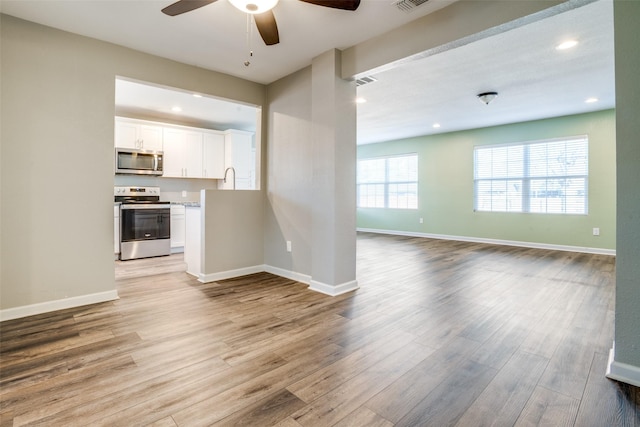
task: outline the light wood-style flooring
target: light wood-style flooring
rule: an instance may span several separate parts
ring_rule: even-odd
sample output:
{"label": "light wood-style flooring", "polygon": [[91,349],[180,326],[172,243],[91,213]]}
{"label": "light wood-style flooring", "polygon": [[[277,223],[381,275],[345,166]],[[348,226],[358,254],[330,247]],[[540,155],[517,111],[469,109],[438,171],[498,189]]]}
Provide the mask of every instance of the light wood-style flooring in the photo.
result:
{"label": "light wood-style flooring", "polygon": [[[119,300],[1,323],[0,425],[87,426],[404,426],[640,426],[640,389],[606,379],[604,375],[613,336],[615,258],[607,256],[405,237],[359,234],[357,278],[361,289],[335,298],[309,291],[305,285],[265,273],[202,285],[183,271],[147,275],[130,263],[118,277]],[[179,270],[180,255],[165,258]]]}

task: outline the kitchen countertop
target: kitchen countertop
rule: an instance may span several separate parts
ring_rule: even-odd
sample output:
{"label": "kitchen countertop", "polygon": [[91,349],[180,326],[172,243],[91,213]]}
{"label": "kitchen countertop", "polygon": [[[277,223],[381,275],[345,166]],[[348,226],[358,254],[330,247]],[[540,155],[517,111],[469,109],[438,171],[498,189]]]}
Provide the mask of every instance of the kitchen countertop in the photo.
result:
{"label": "kitchen countertop", "polygon": [[174,205],[182,205],[186,207],[200,207],[200,202],[188,201],[171,201],[171,204]]}

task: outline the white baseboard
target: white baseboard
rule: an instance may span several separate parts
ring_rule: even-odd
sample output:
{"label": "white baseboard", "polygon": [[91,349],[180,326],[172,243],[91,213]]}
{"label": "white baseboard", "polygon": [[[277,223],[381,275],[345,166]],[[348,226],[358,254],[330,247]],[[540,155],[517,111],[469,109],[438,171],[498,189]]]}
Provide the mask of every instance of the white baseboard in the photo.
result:
{"label": "white baseboard", "polygon": [[304,274],[268,265],[260,265],[244,268],[216,273],[195,275],[190,273],[198,278],[199,282],[206,283],[228,279],[261,272],[265,272],[309,285],[309,289],[318,292],[331,296],[336,296],[359,288],[356,280],[351,281],[335,286],[312,280],[311,276]]}
{"label": "white baseboard", "polygon": [[238,269],[231,270],[214,273],[206,274],[200,274],[197,276],[199,282],[206,283],[233,278],[265,271],[264,265],[258,265],[256,266],[246,267]]}
{"label": "white baseboard", "polygon": [[54,311],[66,309],[115,300],[119,299],[116,289],[109,291],[56,300],[12,308],[0,310],[0,321],[11,320]]}
{"label": "white baseboard", "polygon": [[609,359],[606,373],[606,377],[611,379],[629,384],[640,388],[640,367],[635,366],[624,363],[614,361],[614,348],[611,348],[609,355]]}
{"label": "white baseboard", "polygon": [[384,234],[396,235],[412,237],[418,237],[447,240],[461,241],[475,243],[481,243],[532,248],[584,253],[608,255],[615,256],[617,251],[613,249],[595,248],[561,245],[516,241],[484,238],[461,236],[445,235],[428,233],[404,231],[364,228],[357,228],[357,231]]}
{"label": "white baseboard", "polygon": [[311,276],[305,274],[299,273],[268,265],[264,265],[264,271],[275,275],[300,282],[308,285],[311,281]]}
{"label": "white baseboard", "polygon": [[359,288],[358,284],[356,280],[349,281],[339,285],[331,285],[320,282],[313,280],[312,279],[310,284],[309,289],[331,296],[336,296],[355,290]]}

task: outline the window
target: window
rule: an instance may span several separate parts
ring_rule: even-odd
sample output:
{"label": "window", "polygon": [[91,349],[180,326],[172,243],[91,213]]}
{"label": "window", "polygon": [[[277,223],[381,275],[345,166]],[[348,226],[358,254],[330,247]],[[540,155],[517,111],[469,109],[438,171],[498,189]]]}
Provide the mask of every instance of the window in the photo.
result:
{"label": "window", "polygon": [[357,203],[358,207],[406,209],[418,209],[418,159],[417,154],[358,160],[357,185]]}
{"label": "window", "polygon": [[575,137],[535,142],[492,146],[478,146],[474,148],[474,181],[475,211],[577,214],[587,214],[588,158],[588,136]]}

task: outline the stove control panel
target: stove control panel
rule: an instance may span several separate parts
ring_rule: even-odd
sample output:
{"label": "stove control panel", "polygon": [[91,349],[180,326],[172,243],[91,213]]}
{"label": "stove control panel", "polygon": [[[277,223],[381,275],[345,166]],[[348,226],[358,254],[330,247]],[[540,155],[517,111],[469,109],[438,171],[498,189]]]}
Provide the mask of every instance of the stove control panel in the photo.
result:
{"label": "stove control panel", "polygon": [[115,186],[114,189],[114,196],[160,196],[160,191],[159,187],[137,187],[119,186]]}

